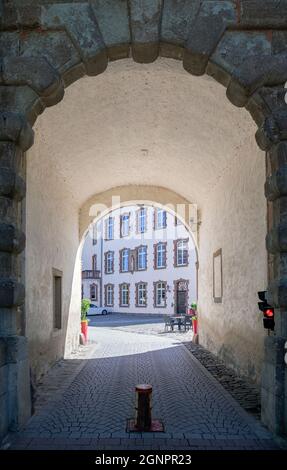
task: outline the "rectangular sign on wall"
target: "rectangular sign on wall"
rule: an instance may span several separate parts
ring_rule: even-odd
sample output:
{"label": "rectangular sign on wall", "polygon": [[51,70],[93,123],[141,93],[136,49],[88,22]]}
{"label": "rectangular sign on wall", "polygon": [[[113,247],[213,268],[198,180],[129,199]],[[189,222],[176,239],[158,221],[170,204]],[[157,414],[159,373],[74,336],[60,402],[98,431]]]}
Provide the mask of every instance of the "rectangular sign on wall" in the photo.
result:
{"label": "rectangular sign on wall", "polygon": [[220,249],[213,254],[213,294],[214,302],[219,303],[223,302],[222,301],[223,292],[222,277],[222,250]]}

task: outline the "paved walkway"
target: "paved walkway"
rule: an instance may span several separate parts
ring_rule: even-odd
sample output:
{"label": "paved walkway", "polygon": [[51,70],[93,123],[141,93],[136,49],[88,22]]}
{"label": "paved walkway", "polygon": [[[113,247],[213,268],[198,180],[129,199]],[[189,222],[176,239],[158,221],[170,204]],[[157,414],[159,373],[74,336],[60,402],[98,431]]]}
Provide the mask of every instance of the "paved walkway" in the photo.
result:
{"label": "paved walkway", "polygon": [[[170,449],[272,449],[276,448],[271,436],[255,418],[247,414],[181,343],[173,337],[166,337],[128,332],[103,327],[96,329],[97,342],[89,360],[79,362],[79,367],[68,383],[53,395],[53,399],[37,409],[36,413],[12,445],[14,449]],[[151,383],[153,387],[153,417],[161,419],[165,427],[165,433],[126,433],[126,420],[134,415],[135,387],[136,383]]]}

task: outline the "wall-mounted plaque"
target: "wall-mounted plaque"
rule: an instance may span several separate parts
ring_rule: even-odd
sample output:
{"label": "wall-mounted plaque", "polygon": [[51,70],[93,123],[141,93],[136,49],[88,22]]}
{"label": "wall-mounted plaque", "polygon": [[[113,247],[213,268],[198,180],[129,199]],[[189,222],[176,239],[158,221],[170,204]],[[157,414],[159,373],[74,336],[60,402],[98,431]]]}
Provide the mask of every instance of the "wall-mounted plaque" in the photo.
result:
{"label": "wall-mounted plaque", "polygon": [[213,294],[214,302],[217,303],[222,303],[223,291],[222,267],[222,266],[222,249],[217,250],[213,255]]}

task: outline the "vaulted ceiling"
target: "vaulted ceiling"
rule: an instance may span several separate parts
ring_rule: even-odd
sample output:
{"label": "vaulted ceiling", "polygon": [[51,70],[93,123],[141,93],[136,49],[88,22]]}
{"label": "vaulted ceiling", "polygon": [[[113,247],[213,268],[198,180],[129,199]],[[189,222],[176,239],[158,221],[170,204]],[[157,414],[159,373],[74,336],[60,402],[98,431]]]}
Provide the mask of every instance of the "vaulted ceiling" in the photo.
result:
{"label": "vaulted ceiling", "polygon": [[234,107],[226,98],[224,88],[209,77],[193,77],[183,70],[181,63],[170,59],[159,59],[154,64],[143,65],[126,60],[111,63],[106,72],[96,77],[84,77],[69,87],[62,102],[53,108],[49,108],[39,117],[35,127],[35,145],[60,175],[80,206],[94,194],[116,186],[134,184],[163,186],[175,191],[193,202],[199,203],[209,195],[226,169],[247,150],[258,152],[254,137],[256,127],[246,110]]}

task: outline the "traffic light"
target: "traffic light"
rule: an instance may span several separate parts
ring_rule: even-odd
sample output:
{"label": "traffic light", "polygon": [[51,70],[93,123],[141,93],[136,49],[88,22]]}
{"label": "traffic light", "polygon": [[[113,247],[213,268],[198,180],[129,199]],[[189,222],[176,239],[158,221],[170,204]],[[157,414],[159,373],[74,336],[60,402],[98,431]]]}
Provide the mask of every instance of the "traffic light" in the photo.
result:
{"label": "traffic light", "polygon": [[264,328],[268,329],[273,331],[274,329],[275,322],[274,321],[274,308],[268,304],[267,300],[266,299],[266,291],[259,291],[258,294],[260,301],[258,304],[259,309],[263,312],[264,317],[263,318],[263,322]]}

